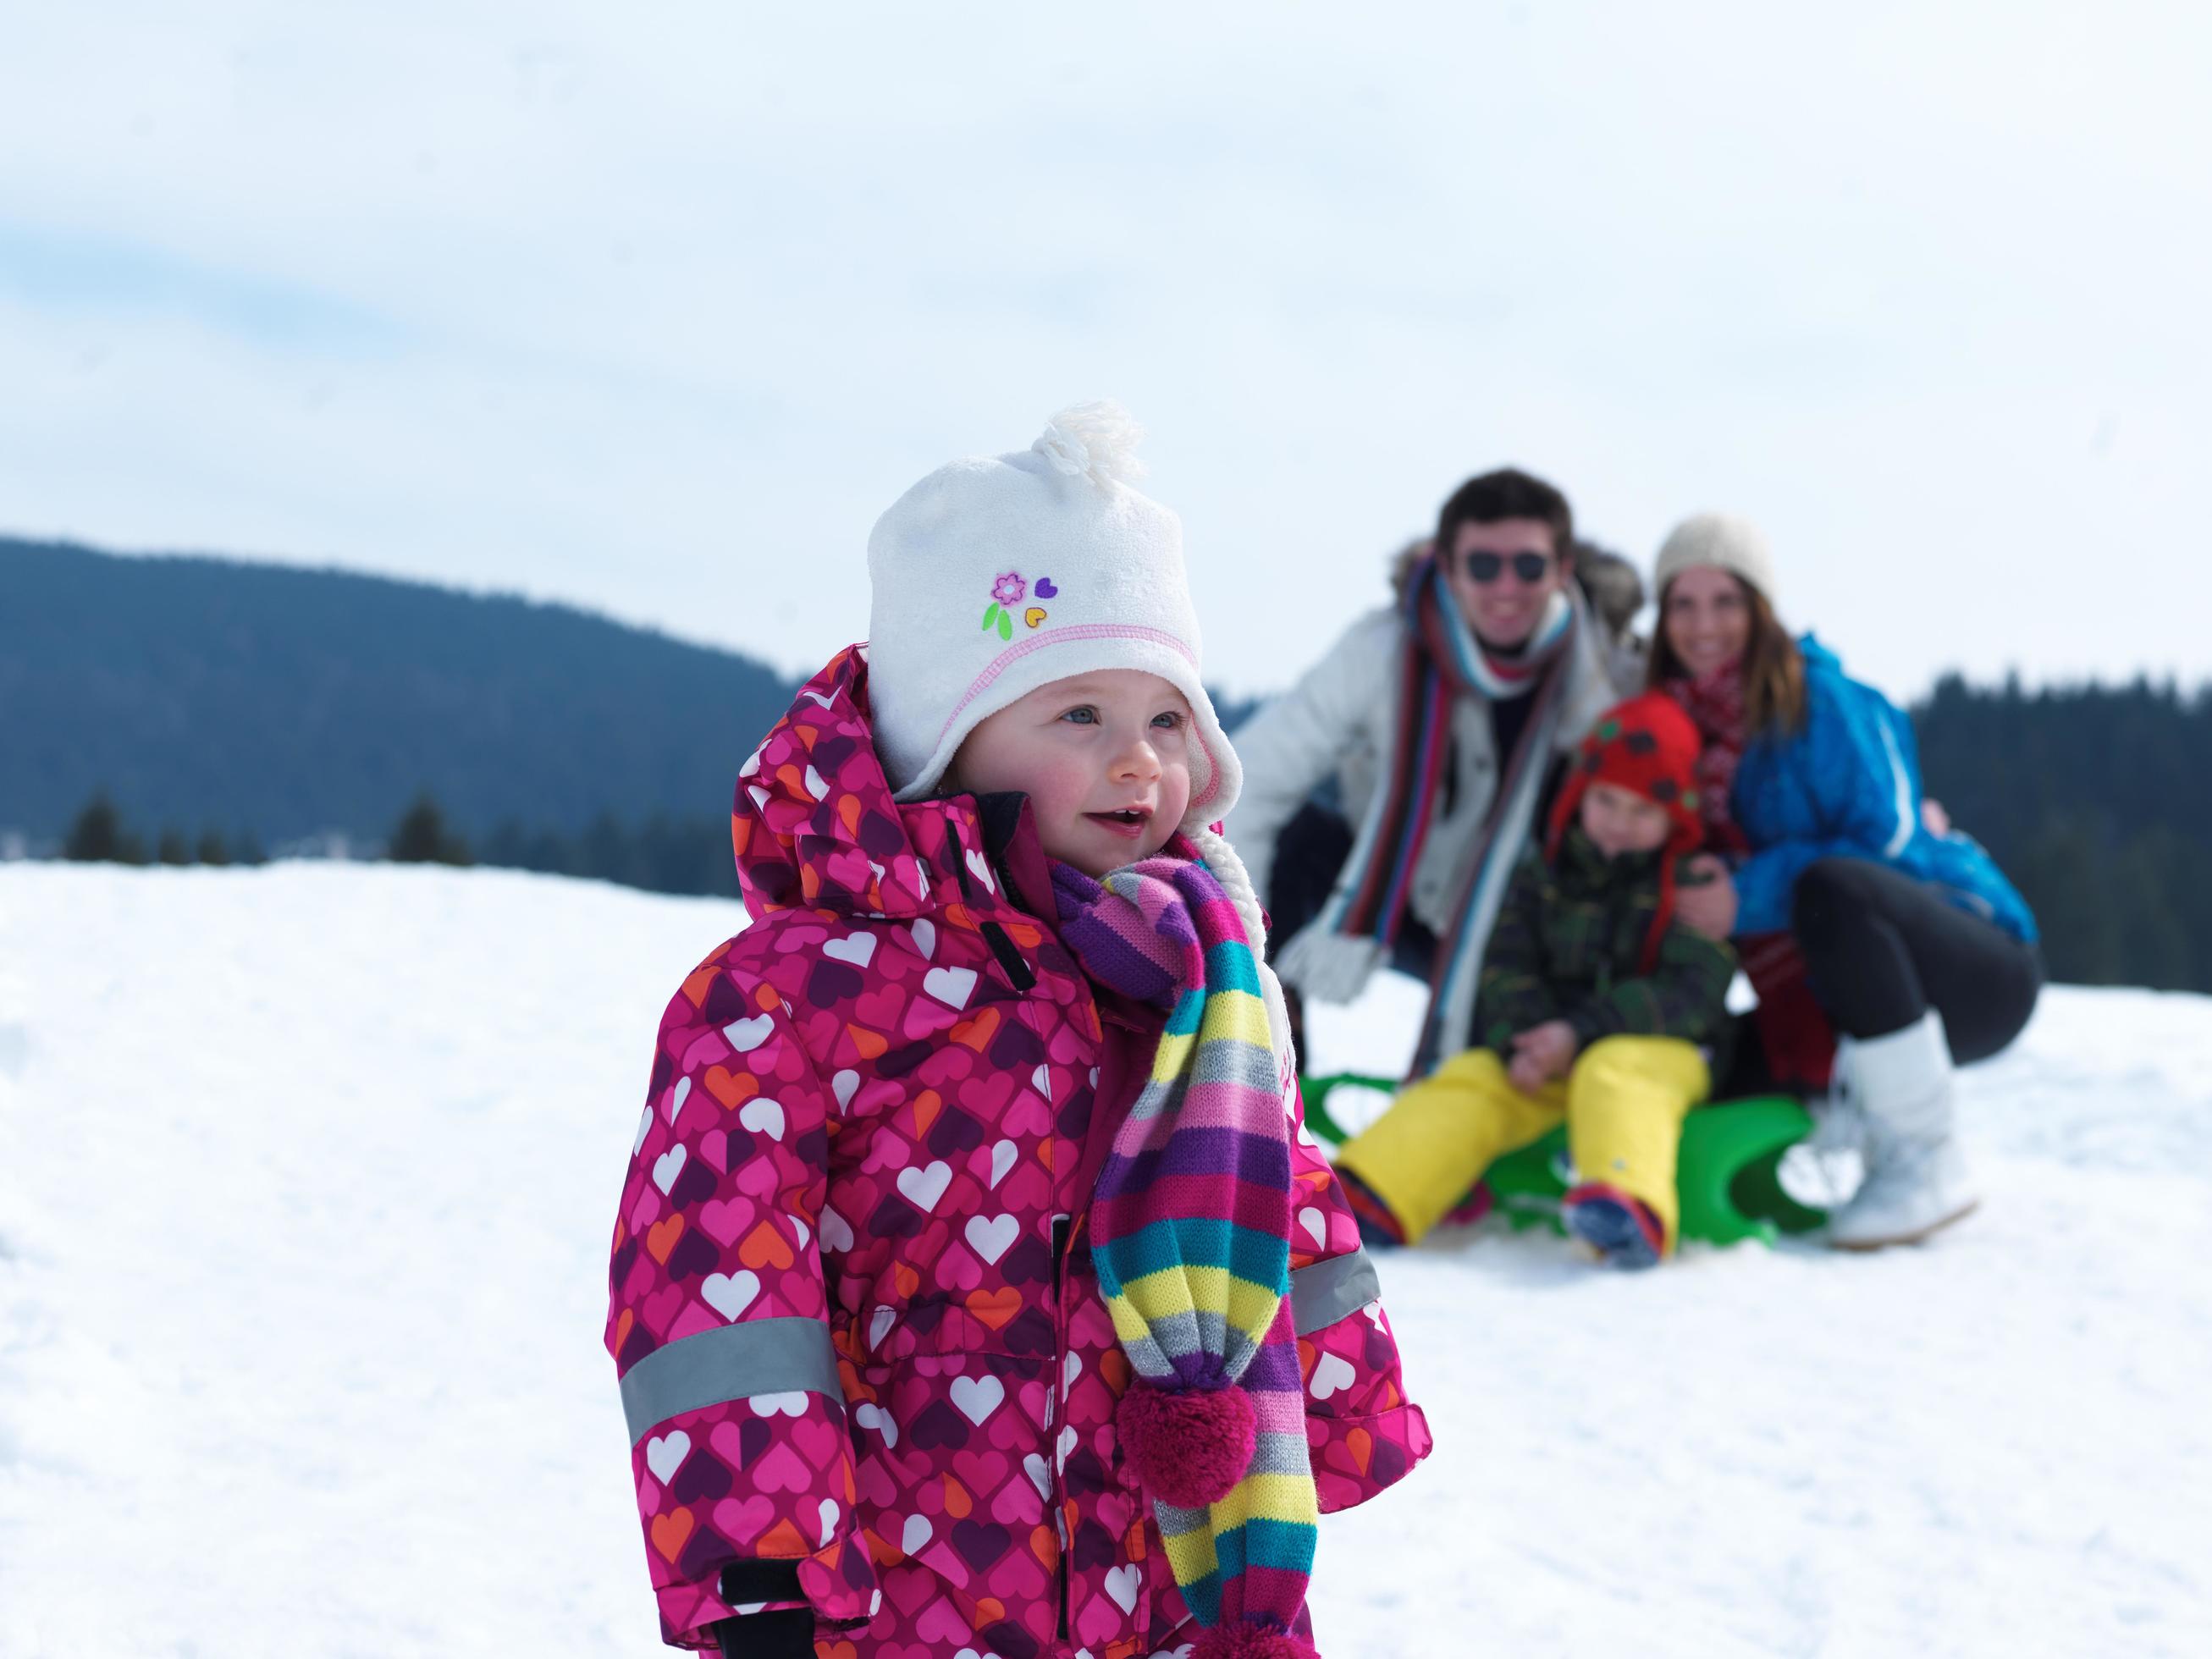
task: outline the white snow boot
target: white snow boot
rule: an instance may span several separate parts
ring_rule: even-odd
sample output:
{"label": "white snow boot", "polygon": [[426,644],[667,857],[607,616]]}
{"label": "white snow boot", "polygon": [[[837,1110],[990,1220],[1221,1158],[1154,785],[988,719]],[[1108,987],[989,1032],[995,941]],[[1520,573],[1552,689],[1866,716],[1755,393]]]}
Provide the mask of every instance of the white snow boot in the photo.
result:
{"label": "white snow boot", "polygon": [[1918,1241],[1967,1215],[1978,1203],[1954,1130],[1954,1069],[1940,1017],[1931,1009],[1919,1023],[1870,1041],[1843,1038],[1838,1058],[1849,1079],[1849,1094],[1864,1124],[1865,1178],[1855,1195],[1831,1216],[1827,1237],[1833,1248],[1868,1250]]}

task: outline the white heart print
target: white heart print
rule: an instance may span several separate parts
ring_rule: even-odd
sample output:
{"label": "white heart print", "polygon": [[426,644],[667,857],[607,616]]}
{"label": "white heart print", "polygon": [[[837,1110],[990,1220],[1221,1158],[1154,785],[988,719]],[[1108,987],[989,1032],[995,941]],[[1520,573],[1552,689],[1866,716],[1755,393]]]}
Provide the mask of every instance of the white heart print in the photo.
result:
{"label": "white heart print", "polygon": [[1017,1149],[1013,1141],[1002,1139],[994,1144],[991,1152],[991,1172],[989,1179],[989,1186],[994,1189],[1012,1168],[1017,1158]]}
{"label": "white heart print", "polygon": [[831,1079],[833,1092],[842,1114],[848,1107],[857,1091],[860,1079],[858,1073],[849,1068],[836,1072]]}
{"label": "white heart print", "polygon": [[912,1556],[926,1547],[933,1536],[932,1524],[926,1516],[918,1514],[908,1516],[904,1522],[901,1536],[901,1547],[903,1553]]}
{"label": "white heart print", "polygon": [[854,1242],[854,1237],[849,1224],[835,1208],[825,1206],[819,1214],[818,1225],[823,1244],[833,1250],[842,1252],[851,1250]]}
{"label": "white heart print", "polygon": [[783,1138],[786,1127],[785,1115],[780,1103],[765,1096],[756,1096],[745,1103],[739,1111],[739,1121],[745,1128],[768,1135],[770,1139],[780,1142]]}
{"label": "white heart print", "polygon": [[979,1377],[962,1376],[955,1379],[949,1392],[953,1404],[972,1423],[979,1426],[1002,1404],[1005,1395],[1004,1384],[994,1375]]}
{"label": "white heart print", "polygon": [[1139,1580],[1139,1569],[1136,1563],[1127,1563],[1107,1572],[1104,1583],[1109,1594],[1125,1613],[1133,1611]]}
{"label": "white heart print", "polygon": [[872,960],[878,942],[873,933],[855,933],[839,939],[832,939],[822,946],[822,953],[824,957],[847,963],[857,968],[866,969]]}
{"label": "white heart print", "polygon": [[911,922],[909,928],[910,935],[918,951],[926,959],[933,958],[936,933],[934,923],[925,917]]}
{"label": "white heart print", "polygon": [[686,1147],[679,1143],[660,1156],[653,1164],[653,1177],[654,1183],[664,1194],[669,1193],[687,1160],[688,1153]]}
{"label": "white heart print", "polygon": [[692,1442],[686,1431],[677,1430],[666,1436],[651,1438],[647,1445],[646,1462],[654,1478],[665,1486],[669,1482],[691,1449]]}
{"label": "white heart print", "polygon": [[689,1075],[679,1079],[671,1093],[666,1111],[667,1119],[672,1125],[676,1121],[691,1091],[692,1083]]}
{"label": "white heart print", "polygon": [[727,1321],[735,1321],[756,1298],[760,1289],[758,1278],[751,1270],[741,1268],[734,1276],[717,1273],[709,1276],[703,1283],[701,1291],[702,1298]]}
{"label": "white heart print", "polygon": [[1356,1372],[1349,1362],[1337,1353],[1323,1352],[1317,1362],[1309,1382],[1309,1391],[1316,1401],[1325,1401],[1340,1389],[1349,1386],[1356,1380]]}
{"label": "white heart print", "polygon": [[889,1413],[872,1402],[863,1401],[854,1410],[854,1421],[862,1427],[875,1430],[881,1435],[887,1447],[895,1448],[897,1443],[898,1432],[896,1422]]}
{"label": "white heart print", "polygon": [[919,1208],[926,1212],[933,1210],[949,1184],[951,1174],[949,1165],[942,1161],[934,1161],[923,1169],[909,1166],[900,1170],[896,1179],[898,1190]]}
{"label": "white heart print", "polygon": [[965,966],[933,968],[923,978],[923,990],[931,997],[955,1009],[963,1008],[974,989],[977,978],[976,971]]}
{"label": "white heart print", "polygon": [[980,1216],[971,1216],[965,1225],[964,1236],[969,1245],[988,1263],[995,1265],[1016,1241],[1020,1231],[1018,1219],[1009,1213],[988,1219]]}
{"label": "white heart print", "polygon": [[770,1015],[763,1013],[732,1022],[723,1029],[723,1034],[738,1053],[750,1052],[766,1041],[773,1030],[774,1021]]}

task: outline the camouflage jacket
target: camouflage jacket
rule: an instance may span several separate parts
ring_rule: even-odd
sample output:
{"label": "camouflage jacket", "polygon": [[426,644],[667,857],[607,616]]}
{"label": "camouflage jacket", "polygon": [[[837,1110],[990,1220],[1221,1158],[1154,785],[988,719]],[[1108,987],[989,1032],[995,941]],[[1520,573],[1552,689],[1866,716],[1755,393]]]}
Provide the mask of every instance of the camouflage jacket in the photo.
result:
{"label": "camouflage jacket", "polygon": [[1607,859],[1577,826],[1570,828],[1555,861],[1547,862],[1533,846],[1515,873],[1488,943],[1479,987],[1474,1029],[1482,1045],[1509,1056],[1513,1036],[1555,1018],[1568,1021],[1583,1048],[1608,1035],[1677,1036],[1706,1048],[1716,1076],[1725,1068],[1731,1023],[1724,1001],[1737,964],[1733,949],[1675,922],[1667,929],[1652,972],[1638,972],[1644,945],[1660,905],[1659,854]]}

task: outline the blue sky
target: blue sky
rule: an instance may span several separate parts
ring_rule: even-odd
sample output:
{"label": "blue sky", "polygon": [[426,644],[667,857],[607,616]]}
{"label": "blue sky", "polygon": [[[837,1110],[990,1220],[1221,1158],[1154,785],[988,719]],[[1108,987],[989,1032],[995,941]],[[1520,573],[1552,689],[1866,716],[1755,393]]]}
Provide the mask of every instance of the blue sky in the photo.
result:
{"label": "blue sky", "polygon": [[2212,23],[2161,7],[1856,6],[1844,15],[1748,4],[1330,8],[837,9],[419,4],[303,9],[207,0],[46,10],[9,24],[0,48],[0,530],[368,568],[567,599],[806,668],[864,629],[866,529],[912,478],[950,455],[1022,447],[1060,404],[1110,392],[1146,422],[1153,491],[1184,513],[1212,678],[1240,690],[1280,685],[1382,591],[1383,559],[1468,472],[1514,460],[1565,484],[1589,532],[1644,564],[1680,515],[1722,506],[1759,518],[1776,541],[1784,611],[1899,693],[1953,665],[1978,675],[2205,674],[2203,458],[2212,446],[2212,121],[2199,94]]}

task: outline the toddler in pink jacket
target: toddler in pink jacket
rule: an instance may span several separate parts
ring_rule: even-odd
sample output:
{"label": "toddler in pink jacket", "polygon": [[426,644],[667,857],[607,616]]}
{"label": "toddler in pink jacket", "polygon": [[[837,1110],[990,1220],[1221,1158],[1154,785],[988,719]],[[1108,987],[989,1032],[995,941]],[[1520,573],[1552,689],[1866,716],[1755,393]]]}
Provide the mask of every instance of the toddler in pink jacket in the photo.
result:
{"label": "toddler in pink jacket", "polygon": [[1313,1659],[1305,1598],[1319,1513],[1355,1504],[1401,1478],[1430,1447],[1340,1187],[1300,1124],[1295,1065],[1249,881],[1213,825],[1236,798],[1239,769],[1202,685],[1176,517],[1131,487],[1134,428],[1109,404],[1064,411],[1027,452],[957,461],[921,480],[884,514],[871,538],[872,638],[833,659],[739,770],[732,836],[750,924],[688,975],[667,1007],[614,1232],[607,1343],[618,1370],[648,1565],[666,1641],[763,1657],[1136,1659],[1191,1644],[1201,1659]]}

